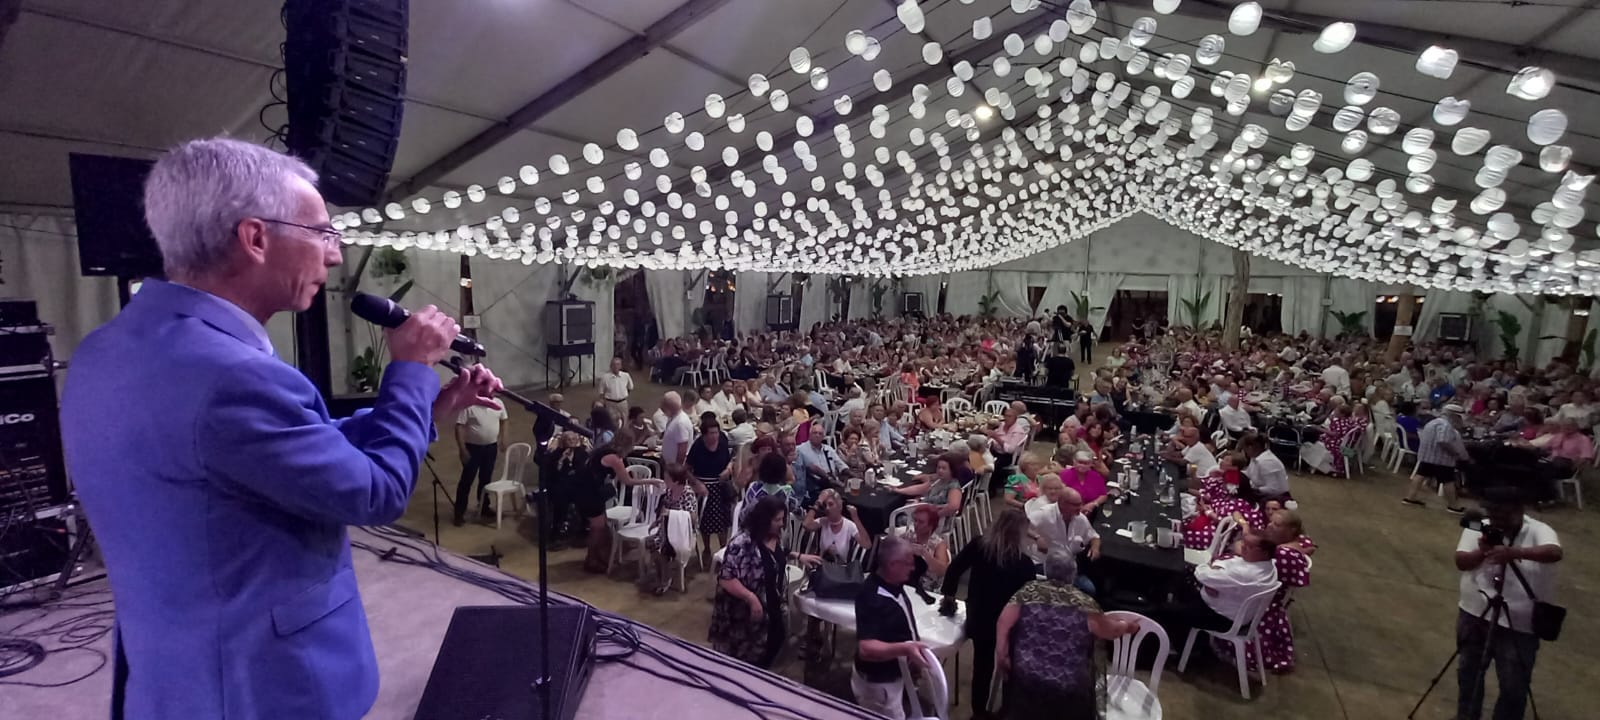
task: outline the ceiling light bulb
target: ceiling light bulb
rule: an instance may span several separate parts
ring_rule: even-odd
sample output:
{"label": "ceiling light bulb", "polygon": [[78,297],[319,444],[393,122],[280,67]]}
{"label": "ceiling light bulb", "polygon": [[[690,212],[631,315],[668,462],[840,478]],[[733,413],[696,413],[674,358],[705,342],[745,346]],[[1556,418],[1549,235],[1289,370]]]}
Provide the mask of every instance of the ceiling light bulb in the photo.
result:
{"label": "ceiling light bulb", "polygon": [[976,108],[975,113],[976,117],[981,120],[987,120],[993,117],[994,113],[993,108],[988,105],[980,105]]}

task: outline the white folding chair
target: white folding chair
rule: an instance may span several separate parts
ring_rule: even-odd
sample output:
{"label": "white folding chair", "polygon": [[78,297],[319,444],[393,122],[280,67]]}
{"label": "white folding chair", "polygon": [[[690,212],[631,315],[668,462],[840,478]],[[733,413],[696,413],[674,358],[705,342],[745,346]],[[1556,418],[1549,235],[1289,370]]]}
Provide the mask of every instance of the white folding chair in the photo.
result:
{"label": "white folding chair", "polygon": [[1558,486],[1562,499],[1565,500],[1568,486],[1572,488],[1574,503],[1577,509],[1581,511],[1583,508],[1583,504],[1581,488],[1581,482],[1579,476],[1575,474],[1574,476],[1567,478],[1561,479]]}
{"label": "white folding chair", "polygon": [[626,546],[635,544],[639,545],[638,561],[642,577],[644,569],[644,540],[648,536],[651,524],[655,517],[662,489],[655,485],[645,484],[633,486],[633,497],[632,512],[628,520],[614,531],[611,564],[623,558]]}
{"label": "white folding chair", "polygon": [[[1158,695],[1159,682],[1170,653],[1169,639],[1163,628],[1153,620],[1137,613],[1122,611],[1105,612],[1106,617],[1136,621],[1140,627],[1136,633],[1114,640],[1111,661],[1107,669],[1107,703],[1121,711],[1116,716],[1131,718],[1158,718],[1162,716]],[[1147,684],[1137,679],[1137,662],[1142,644],[1148,636],[1157,640],[1157,650],[1150,672],[1150,680]]]}
{"label": "white folding chair", "polygon": [[1238,522],[1230,515],[1219,520],[1211,543],[1208,548],[1208,562],[1217,558],[1226,550],[1228,541],[1238,528]]}
{"label": "white folding chair", "polygon": [[500,528],[508,498],[526,503],[527,490],[523,482],[532,449],[529,443],[515,443],[508,448],[499,479],[484,486],[483,493],[495,495],[496,529]]}
{"label": "white folding chair", "polygon": [[1259,624],[1281,583],[1274,583],[1271,587],[1248,598],[1241,606],[1238,613],[1233,619],[1233,624],[1228,631],[1216,631],[1191,628],[1179,664],[1179,672],[1183,672],[1196,639],[1202,631],[1233,645],[1236,668],[1242,696],[1246,699],[1250,699],[1249,678],[1247,670],[1247,647],[1253,645],[1256,651],[1258,670],[1263,689],[1266,682],[1265,664],[1260,645]]}
{"label": "white folding chair", "polygon": [[681,385],[692,387],[699,387],[704,384],[704,379],[706,372],[706,359],[704,355],[696,359],[682,375]]}
{"label": "white folding chair", "polygon": [[921,675],[929,682],[927,688],[929,707],[925,711],[922,704],[923,699],[907,661],[903,658],[899,659],[906,692],[910,700],[910,712],[907,717],[916,720],[948,720],[950,700],[948,680],[945,676],[942,665],[930,650],[924,648],[920,651],[927,670]]}
{"label": "white folding chair", "polygon": [[998,416],[1003,415],[1009,408],[1009,403],[1001,400],[991,400],[984,403],[983,412],[986,414]]}
{"label": "white folding chair", "polygon": [[[606,509],[607,522],[612,525],[614,529],[619,528],[633,517],[636,498],[633,490],[642,485],[630,485],[622,488],[621,494],[624,499],[622,503]],[[650,479],[655,477],[651,469],[643,464],[631,464],[626,467],[627,474],[635,480]]]}
{"label": "white folding chair", "polygon": [[974,412],[972,402],[964,398],[959,397],[953,398],[943,404],[944,418],[946,422],[954,422],[957,418],[973,414]]}
{"label": "white folding chair", "polygon": [[892,533],[900,528],[913,526],[913,510],[917,502],[910,502],[892,511],[889,516],[887,526],[887,531]]}
{"label": "white folding chair", "polygon": [[1352,477],[1351,470],[1352,463],[1356,468],[1358,474],[1364,476],[1365,472],[1361,457],[1361,445],[1366,429],[1357,429],[1343,437],[1334,451],[1339,453],[1343,456],[1344,466],[1344,474],[1347,480]]}
{"label": "white folding chair", "polygon": [[1407,455],[1416,458],[1416,449],[1409,446],[1408,435],[1403,429],[1397,430],[1396,437],[1396,446],[1393,452],[1390,467],[1392,473],[1398,473]]}

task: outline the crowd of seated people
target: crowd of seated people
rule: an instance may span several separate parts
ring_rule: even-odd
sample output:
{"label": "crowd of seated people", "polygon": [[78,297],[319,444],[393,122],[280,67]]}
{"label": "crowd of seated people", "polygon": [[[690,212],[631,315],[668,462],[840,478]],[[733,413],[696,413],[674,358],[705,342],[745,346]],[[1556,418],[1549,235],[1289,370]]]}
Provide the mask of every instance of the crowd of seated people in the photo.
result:
{"label": "crowd of seated people", "polygon": [[[1204,550],[1224,521],[1238,528],[1237,540],[1192,575],[1193,593],[1168,608],[1190,626],[1216,628],[1254,590],[1283,583],[1263,621],[1260,662],[1275,672],[1291,672],[1295,659],[1286,610],[1287,588],[1307,585],[1312,552],[1289,484],[1291,466],[1340,476],[1379,452],[1379,438],[1417,454],[1418,485],[1445,484],[1447,508],[1457,509],[1454,467],[1471,459],[1458,449],[1463,435],[1492,437],[1574,464],[1593,459],[1592,427],[1600,418],[1593,380],[1558,362],[1537,372],[1444,346],[1417,344],[1391,362],[1372,339],[1248,335],[1237,351],[1224,351],[1218,333],[1168,327],[1117,347],[1095,367],[1087,360],[1076,411],[1058,426],[1056,450],[1034,448],[1041,426],[1022,403],[1010,404],[992,423],[973,432],[953,432],[943,403],[954,397],[980,401],[1000,378],[1045,379],[1047,359],[1071,354],[1079,325],[1069,319],[987,320],[944,317],[823,323],[808,330],[666,340],[651,351],[652,375],[662,383],[698,385],[664,395],[656,412],[633,406],[614,434],[660,454],[665,480],[624,478],[615,440],[599,452],[602,462],[563,465],[588,488],[665,481],[673,510],[694,505],[704,554],[721,547],[711,645],[760,665],[770,665],[786,641],[776,628],[786,610],[784,567],[842,558],[885,541],[869,535],[845,495],[886,457],[922,454],[930,471],[893,490],[916,502],[909,525],[892,534],[914,571],[907,577],[908,591],[956,593],[964,574],[980,580],[984,620],[967,634],[985,645],[979,672],[1017,670],[1033,650],[1011,638],[1027,623],[1002,608],[1051,608],[1083,623],[1085,643],[1129,631],[1103,618],[1093,584],[1078,568],[1096,562],[1101,541],[1090,521],[1111,496],[1108,467],[1142,417],[1164,415],[1161,456],[1188,467],[1193,476],[1182,542]],[[996,520],[966,547],[954,547],[949,525],[971,500],[966,489],[987,472]],[[879,679],[886,646],[865,645],[856,665]],[[805,547],[785,547],[790,520],[818,539]],[[657,575],[665,576],[664,542],[651,541]],[[1285,454],[1274,432],[1294,428],[1292,450]],[[1042,681],[1023,672],[1011,677],[1019,689]],[[955,442],[931,448],[926,439],[942,432]],[[1082,688],[1056,687],[1076,703]],[[1053,339],[1058,324],[1072,334]],[[862,693],[878,691],[863,677]],[[1414,488],[1407,500],[1427,497]]]}

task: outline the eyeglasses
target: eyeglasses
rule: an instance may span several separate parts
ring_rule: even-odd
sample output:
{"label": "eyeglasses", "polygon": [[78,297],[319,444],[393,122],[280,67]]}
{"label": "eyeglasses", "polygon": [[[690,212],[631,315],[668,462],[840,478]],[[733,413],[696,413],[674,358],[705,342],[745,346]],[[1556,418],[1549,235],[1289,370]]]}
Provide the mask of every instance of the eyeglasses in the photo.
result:
{"label": "eyeglasses", "polygon": [[336,247],[342,242],[343,236],[342,230],[331,227],[315,226],[268,218],[258,218],[261,222],[283,225],[311,231],[318,233],[327,247]]}

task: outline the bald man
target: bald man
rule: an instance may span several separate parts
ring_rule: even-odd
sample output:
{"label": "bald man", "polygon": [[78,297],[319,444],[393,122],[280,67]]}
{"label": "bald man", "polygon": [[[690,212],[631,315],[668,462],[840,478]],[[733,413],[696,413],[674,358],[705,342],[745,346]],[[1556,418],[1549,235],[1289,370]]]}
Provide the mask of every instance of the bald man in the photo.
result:
{"label": "bald man", "polygon": [[662,435],[661,456],[665,467],[683,464],[695,434],[694,423],[683,410],[681,397],[675,390],[665,393],[660,404],[660,414],[657,419]]}
{"label": "bald man", "polygon": [[[1075,556],[1082,555],[1090,561],[1097,560],[1100,555],[1101,538],[1084,513],[1082,495],[1074,488],[1066,487],[1058,492],[1057,500],[1027,514],[1035,540],[1029,554],[1036,563],[1041,563],[1051,551],[1061,551]],[[1077,587],[1093,595],[1093,585],[1085,576],[1080,574]]]}

